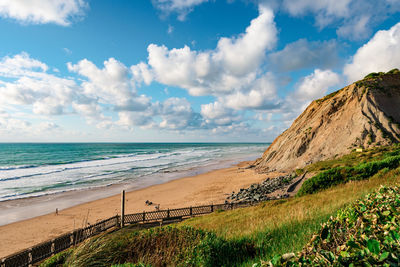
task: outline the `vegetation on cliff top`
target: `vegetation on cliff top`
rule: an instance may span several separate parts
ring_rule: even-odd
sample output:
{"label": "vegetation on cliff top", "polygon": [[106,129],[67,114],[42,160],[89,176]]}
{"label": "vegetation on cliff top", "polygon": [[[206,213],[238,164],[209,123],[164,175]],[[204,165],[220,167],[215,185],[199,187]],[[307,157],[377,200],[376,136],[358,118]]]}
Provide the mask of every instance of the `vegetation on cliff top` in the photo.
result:
{"label": "vegetation on cliff top", "polygon": [[378,78],[386,74],[400,74],[400,70],[396,68],[394,69],[393,69],[385,73],[386,72],[377,72],[379,73],[373,72],[365,76],[364,79]]}
{"label": "vegetation on cliff top", "polygon": [[[391,75],[396,74],[400,74],[400,70],[396,68],[384,73],[386,72],[377,72],[379,73],[374,72],[370,73],[367,75],[361,80],[356,82],[357,85],[364,85],[363,81],[368,80],[379,78],[387,74]],[[342,89],[335,91],[319,99],[315,100],[315,102],[319,104],[324,102],[329,99],[330,99],[340,92],[343,88]]]}

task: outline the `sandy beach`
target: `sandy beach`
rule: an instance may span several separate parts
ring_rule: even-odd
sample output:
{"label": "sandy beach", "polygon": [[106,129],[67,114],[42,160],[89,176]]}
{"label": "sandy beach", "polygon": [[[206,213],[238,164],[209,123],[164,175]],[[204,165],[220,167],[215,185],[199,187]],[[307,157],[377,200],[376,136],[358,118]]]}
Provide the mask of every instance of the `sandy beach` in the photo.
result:
{"label": "sandy beach", "polygon": [[[267,174],[256,174],[254,170],[242,168],[250,163],[243,162],[239,164],[228,168],[215,170],[194,176],[177,179],[161,184],[150,186],[146,188],[132,191],[127,193],[126,198],[126,213],[131,213],[155,210],[155,206],[147,206],[145,203],[146,200],[159,204],[161,209],[174,208],[224,202],[226,196],[232,192],[248,186],[254,183],[260,182],[266,178]],[[1,239],[0,252],[0,258],[16,252],[65,233],[84,226],[85,221],[92,224],[98,221],[115,215],[120,212],[120,195],[113,196],[93,201],[75,206],[59,211],[57,215],[53,213],[5,225],[0,227],[0,235]]]}

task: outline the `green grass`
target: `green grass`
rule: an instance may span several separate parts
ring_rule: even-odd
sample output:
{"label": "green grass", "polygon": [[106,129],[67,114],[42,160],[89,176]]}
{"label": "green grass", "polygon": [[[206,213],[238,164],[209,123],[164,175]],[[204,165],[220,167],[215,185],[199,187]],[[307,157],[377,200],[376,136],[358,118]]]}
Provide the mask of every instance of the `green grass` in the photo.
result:
{"label": "green grass", "polygon": [[341,90],[338,90],[329,94],[322,98],[316,100],[316,103],[320,104],[333,97],[341,91],[343,89],[339,89]]}
{"label": "green grass", "polygon": [[387,74],[393,75],[394,74],[400,74],[400,72],[397,68],[393,69],[385,73],[386,72],[377,72],[379,73],[374,72],[370,73],[363,78],[365,79],[373,79],[378,78]]}

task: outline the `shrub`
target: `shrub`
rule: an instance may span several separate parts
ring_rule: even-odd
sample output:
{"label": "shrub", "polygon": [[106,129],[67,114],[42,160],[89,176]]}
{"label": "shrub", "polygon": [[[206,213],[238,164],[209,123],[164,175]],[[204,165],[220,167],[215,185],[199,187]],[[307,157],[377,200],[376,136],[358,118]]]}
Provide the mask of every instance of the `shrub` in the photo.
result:
{"label": "shrub", "polygon": [[393,69],[387,72],[387,74],[400,74],[400,70],[396,68],[394,69]]}
{"label": "shrub", "polygon": [[[305,181],[297,194],[299,196],[310,194],[320,191],[339,184],[354,180],[361,180],[366,179],[376,174],[382,169],[386,168],[390,170],[398,167],[400,162],[400,155],[393,156],[389,156],[379,161],[374,161],[365,163],[361,163],[353,167],[338,167],[323,171],[311,178]],[[396,151],[392,153],[399,153]]]}

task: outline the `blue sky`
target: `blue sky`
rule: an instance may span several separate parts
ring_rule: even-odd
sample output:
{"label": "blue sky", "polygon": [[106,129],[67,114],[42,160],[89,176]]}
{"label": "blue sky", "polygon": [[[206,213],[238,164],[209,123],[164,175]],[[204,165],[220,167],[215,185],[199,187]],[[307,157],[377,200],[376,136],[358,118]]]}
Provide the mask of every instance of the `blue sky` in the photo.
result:
{"label": "blue sky", "polygon": [[47,0],[6,0],[0,2],[0,30],[2,34],[0,45],[0,142],[233,142],[271,142],[281,132],[286,129],[310,102],[361,78],[371,72],[400,68],[400,0],[382,0],[378,6],[374,0],[285,0],[281,1],[245,0],[137,0],[133,1]]}

